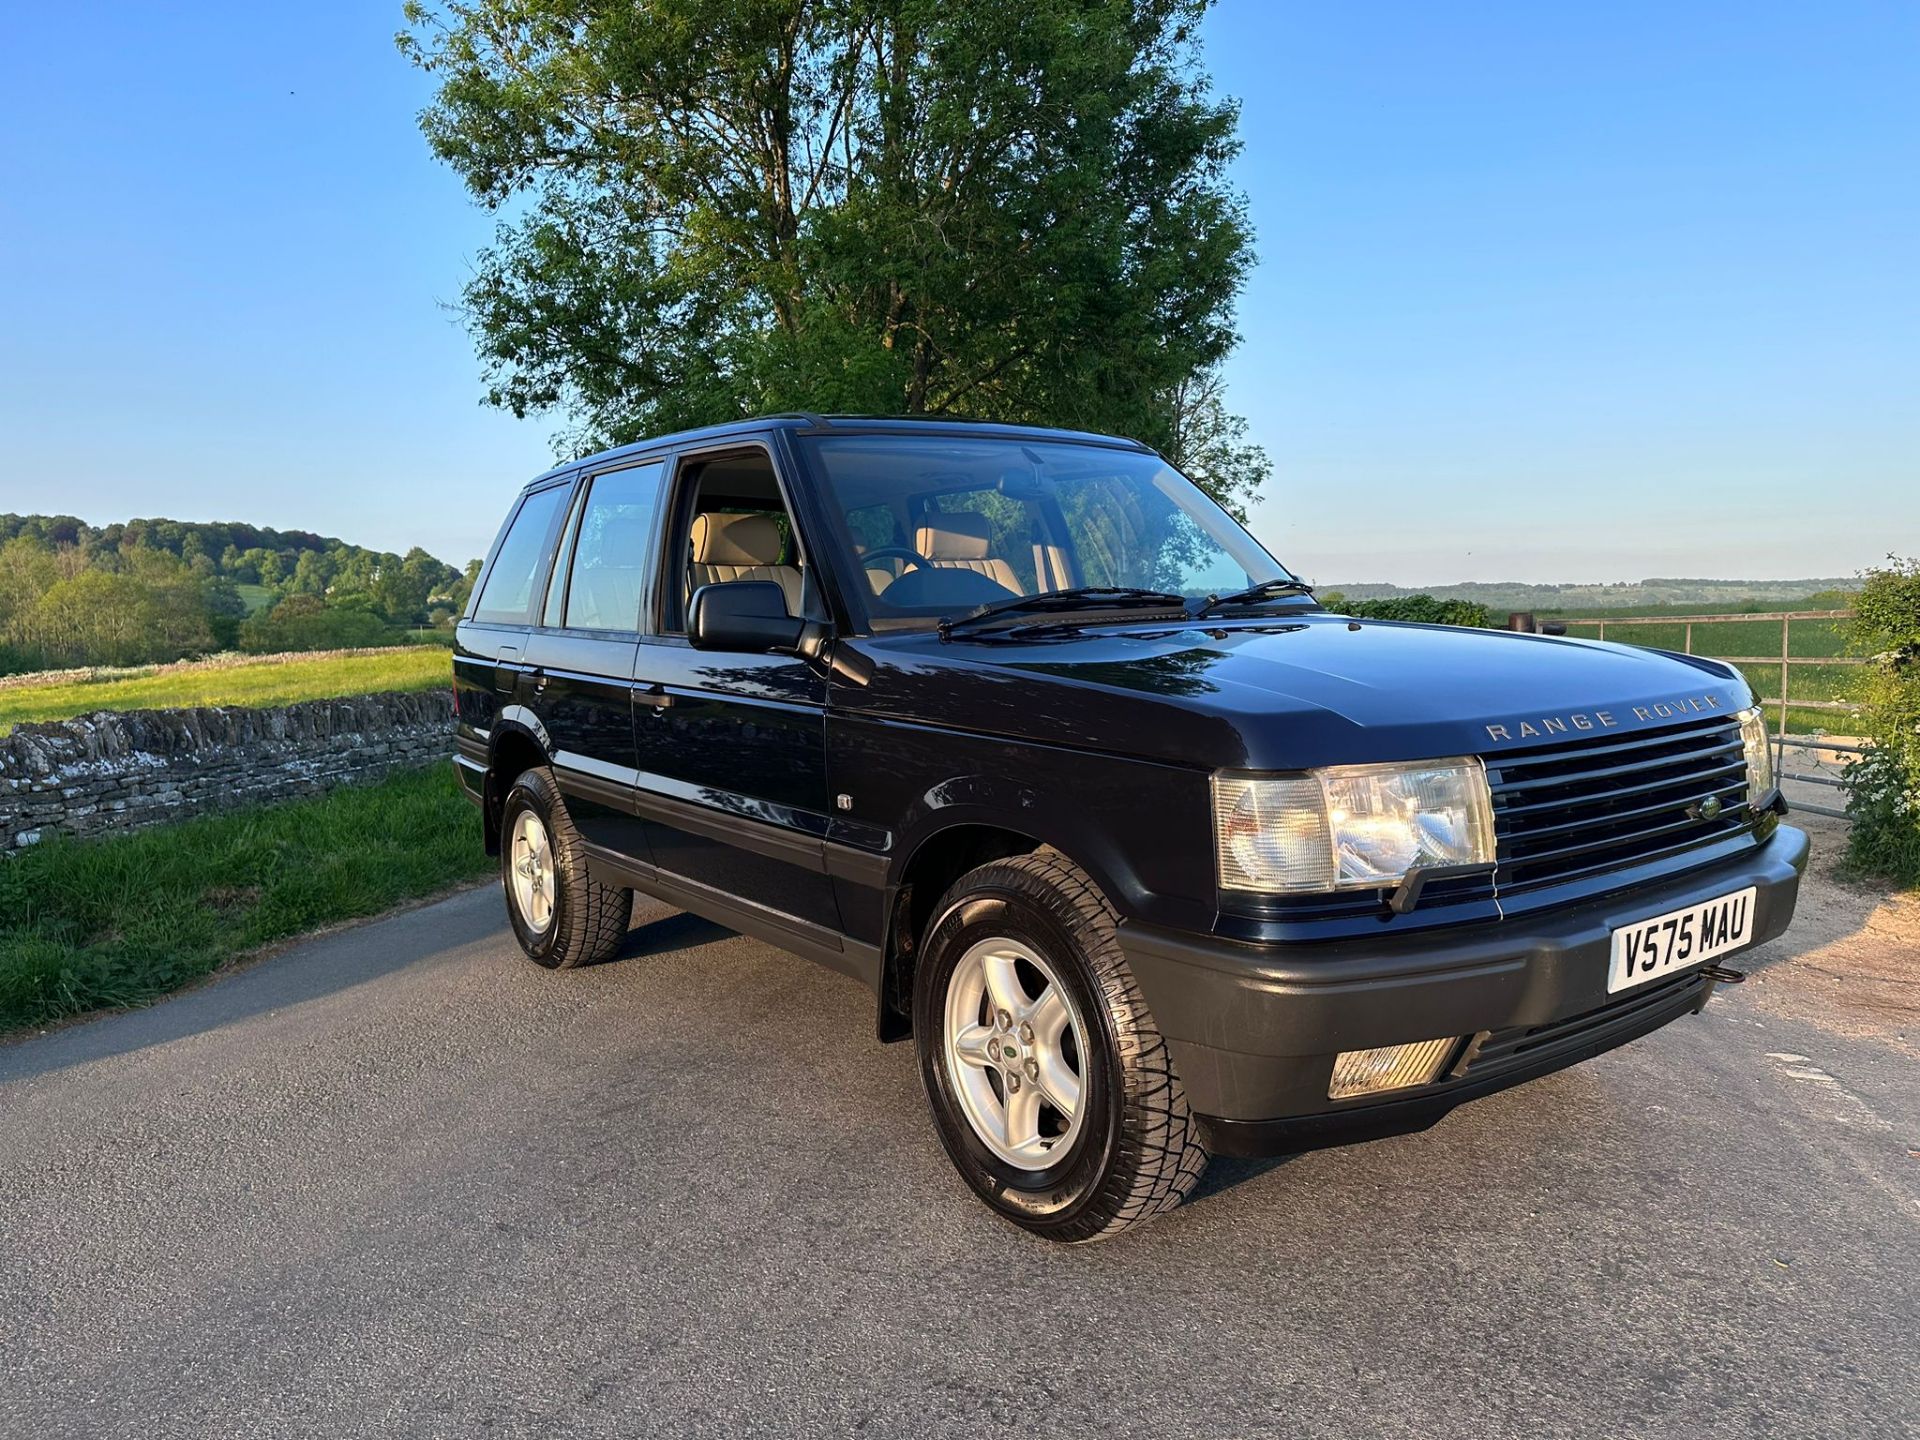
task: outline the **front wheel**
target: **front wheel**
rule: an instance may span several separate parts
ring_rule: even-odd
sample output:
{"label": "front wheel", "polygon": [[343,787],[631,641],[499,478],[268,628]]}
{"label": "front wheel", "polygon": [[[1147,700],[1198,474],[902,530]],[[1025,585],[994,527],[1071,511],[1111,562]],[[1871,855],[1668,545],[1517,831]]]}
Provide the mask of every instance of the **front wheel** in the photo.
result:
{"label": "front wheel", "polygon": [[1177,1206],[1198,1181],[1209,1160],[1179,1078],[1117,943],[1114,913],[1090,878],[1059,853],[1045,849],[978,867],[961,878],[940,901],[924,942],[915,980],[914,1022],[922,1076],[943,1144],[967,1183],[998,1213],[1037,1234],[1068,1242],[1104,1238]]}
{"label": "front wheel", "polygon": [[570,968],[610,959],[628,933],[633,892],[599,883],[589,872],[583,842],[575,828],[551,771],[541,766],[524,772],[513,781],[503,804],[500,855],[502,884],[510,923],[528,957],[546,968]]}

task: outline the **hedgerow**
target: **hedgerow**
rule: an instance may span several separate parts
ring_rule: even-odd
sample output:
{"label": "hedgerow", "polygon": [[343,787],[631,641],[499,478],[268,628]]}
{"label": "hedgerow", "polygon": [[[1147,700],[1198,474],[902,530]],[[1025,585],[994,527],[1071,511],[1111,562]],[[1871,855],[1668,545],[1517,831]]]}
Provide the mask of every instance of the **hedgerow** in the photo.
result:
{"label": "hedgerow", "polygon": [[1889,557],[1886,567],[1866,571],[1848,636],[1851,650],[1870,659],[1860,670],[1866,753],[1843,774],[1851,825],[1847,863],[1857,872],[1888,876],[1906,887],[1920,887],[1920,560]]}

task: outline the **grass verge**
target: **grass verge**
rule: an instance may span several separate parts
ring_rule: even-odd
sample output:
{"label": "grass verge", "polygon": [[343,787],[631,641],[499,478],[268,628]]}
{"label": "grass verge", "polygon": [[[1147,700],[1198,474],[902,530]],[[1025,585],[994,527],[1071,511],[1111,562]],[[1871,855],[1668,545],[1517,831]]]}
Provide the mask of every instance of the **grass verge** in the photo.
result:
{"label": "grass verge", "polygon": [[478,821],[447,765],[439,765],[326,795],[175,823],[136,833],[79,841],[56,837],[0,863],[0,1032],[100,1009],[142,1004],[213,971],[250,950],[335,922],[372,914],[487,873],[494,864],[483,852]]}
{"label": "grass verge", "polygon": [[64,719],[101,710],[126,710],[229,705],[268,707],[339,696],[430,689],[452,683],[449,651],[441,646],[420,646],[311,656],[266,657],[249,661],[226,660],[162,667],[146,674],[96,679],[58,679],[46,684],[18,680],[0,688],[0,736],[21,722]]}

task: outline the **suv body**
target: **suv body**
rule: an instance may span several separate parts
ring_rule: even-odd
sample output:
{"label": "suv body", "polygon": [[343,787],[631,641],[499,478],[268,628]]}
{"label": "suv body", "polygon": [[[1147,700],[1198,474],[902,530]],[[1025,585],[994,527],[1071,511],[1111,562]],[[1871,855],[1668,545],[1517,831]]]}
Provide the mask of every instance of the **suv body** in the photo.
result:
{"label": "suv body", "polygon": [[1734,667],[1711,660],[1575,639],[1350,619],[1323,611],[1240,527],[1143,446],[1107,437],[997,425],[790,416],[668,436],[571,463],[533,481],[514,504],[457,630],[457,771],[501,860],[509,916],[528,954],[550,966],[596,960],[616,950],[636,890],[829,965],[870,988],[881,1040],[916,1037],[941,1138],[977,1193],[1013,1220],[1060,1239],[1094,1238],[1179,1202],[1211,1153],[1272,1154],[1423,1128],[1462,1101],[1574,1063],[1704,1007],[1726,953],[1774,937],[1789,923],[1808,848],[1772,786],[1751,692]]}

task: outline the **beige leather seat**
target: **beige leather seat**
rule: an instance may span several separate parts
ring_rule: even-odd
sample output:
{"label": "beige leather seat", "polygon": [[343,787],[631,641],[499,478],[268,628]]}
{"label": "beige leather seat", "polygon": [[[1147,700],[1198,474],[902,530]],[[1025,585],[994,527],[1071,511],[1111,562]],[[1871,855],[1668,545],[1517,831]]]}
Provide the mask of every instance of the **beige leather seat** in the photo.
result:
{"label": "beige leather seat", "polygon": [[783,538],[774,517],[766,514],[708,512],[696,516],[692,530],[692,557],[689,576],[689,592],[703,585],[741,580],[768,580],[781,584],[790,614],[800,614],[802,599],[802,571],[797,567],[780,563],[784,550]]}
{"label": "beige leather seat", "polygon": [[1018,595],[1026,592],[1006,559],[989,555],[991,539],[990,523],[987,516],[971,512],[955,512],[928,519],[917,528],[914,549],[938,568],[968,569],[983,575]]}
{"label": "beige leather seat", "polygon": [[905,562],[897,556],[889,556],[877,561],[867,562],[865,556],[869,547],[855,540],[854,546],[856,557],[862,565],[866,577],[873,594],[880,596],[905,569]]}

